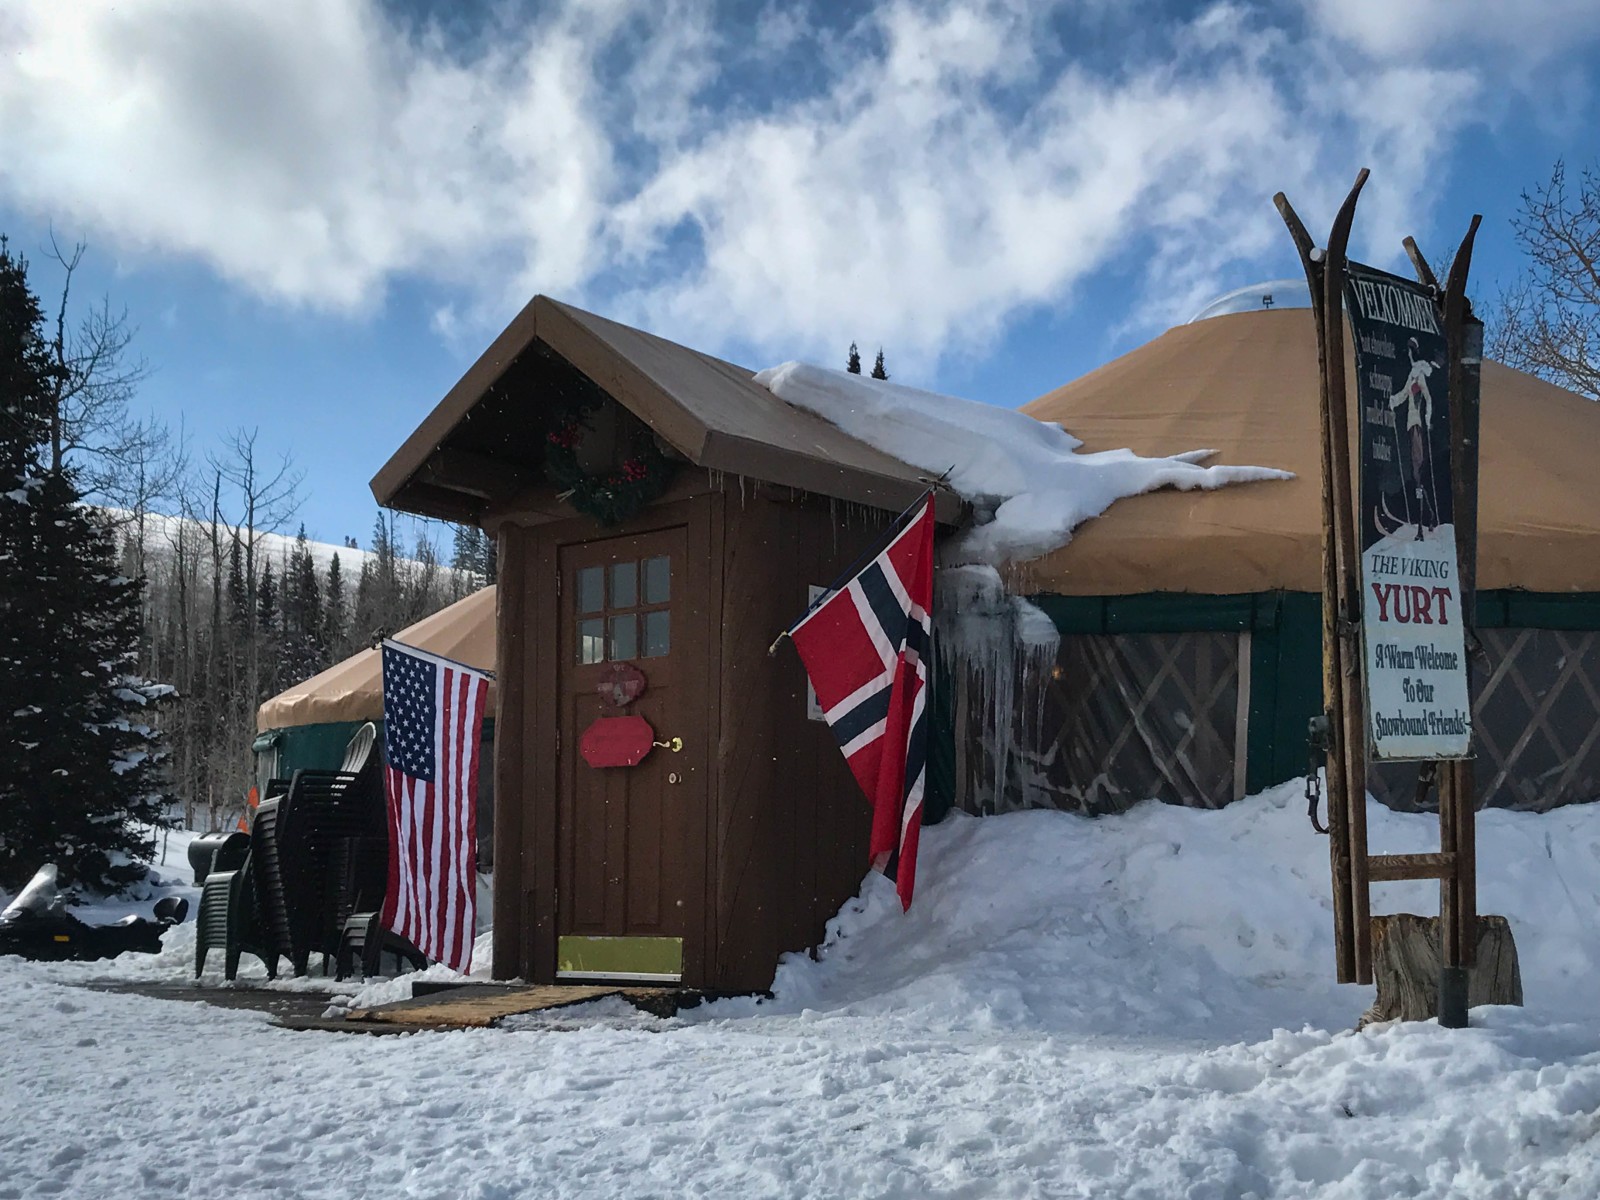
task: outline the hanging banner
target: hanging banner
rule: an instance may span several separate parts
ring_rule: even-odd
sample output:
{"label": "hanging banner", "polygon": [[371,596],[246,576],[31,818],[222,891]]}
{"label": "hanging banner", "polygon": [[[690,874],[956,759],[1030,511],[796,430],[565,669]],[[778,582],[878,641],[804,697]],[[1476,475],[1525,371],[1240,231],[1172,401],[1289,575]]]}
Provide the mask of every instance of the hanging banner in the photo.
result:
{"label": "hanging banner", "polygon": [[1454,520],[1450,449],[1452,415],[1448,390],[1448,349],[1440,314],[1429,291],[1411,281],[1352,262],[1347,265],[1346,306],[1354,343],[1360,420],[1359,517],[1367,719],[1371,754],[1378,760],[1461,759],[1469,754],[1471,719]]}

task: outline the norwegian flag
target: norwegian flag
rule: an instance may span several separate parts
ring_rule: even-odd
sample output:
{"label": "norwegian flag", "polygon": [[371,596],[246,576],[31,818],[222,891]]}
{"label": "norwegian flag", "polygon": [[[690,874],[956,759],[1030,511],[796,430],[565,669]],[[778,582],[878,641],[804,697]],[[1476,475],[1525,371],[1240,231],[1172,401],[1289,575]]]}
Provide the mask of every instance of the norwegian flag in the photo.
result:
{"label": "norwegian flag", "polygon": [[904,909],[911,904],[925,787],[927,666],[931,635],[934,509],[931,490],[915,516],[860,573],[805,615],[789,632],[810,678],[820,706],[854,774],[874,808],[870,850],[874,867],[892,874]]}
{"label": "norwegian flag", "polygon": [[481,727],[489,686],[485,675],[461,664],[386,639],[382,647],[382,662],[389,839],[388,885],[381,918],[384,925],[416,946],[426,957],[463,973],[469,971],[475,934],[477,785]]}

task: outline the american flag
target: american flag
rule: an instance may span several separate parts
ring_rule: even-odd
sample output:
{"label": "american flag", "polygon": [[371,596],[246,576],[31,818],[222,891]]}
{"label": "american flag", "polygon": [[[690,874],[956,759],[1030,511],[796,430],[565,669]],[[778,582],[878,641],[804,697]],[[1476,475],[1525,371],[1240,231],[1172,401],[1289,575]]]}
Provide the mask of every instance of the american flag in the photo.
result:
{"label": "american flag", "polygon": [[934,511],[931,491],[917,514],[862,571],[808,613],[789,632],[810,678],[819,704],[852,771],[874,808],[869,850],[875,867],[892,874],[904,909],[911,905],[925,786],[927,669],[931,633]]}
{"label": "american flag", "polygon": [[469,970],[475,930],[476,870],[476,807],[481,725],[487,698],[487,676],[471,668],[386,639],[382,647],[387,800],[389,821],[389,875],[382,919],[385,926],[414,944],[426,957],[464,973]]}

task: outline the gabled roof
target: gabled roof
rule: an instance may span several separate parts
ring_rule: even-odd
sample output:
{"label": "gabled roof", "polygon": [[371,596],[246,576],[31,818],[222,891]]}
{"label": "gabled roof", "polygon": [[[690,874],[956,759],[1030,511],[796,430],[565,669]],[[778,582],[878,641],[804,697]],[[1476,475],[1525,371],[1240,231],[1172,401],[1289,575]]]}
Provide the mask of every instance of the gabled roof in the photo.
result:
{"label": "gabled roof", "polygon": [[[531,366],[542,356],[575,370],[641,420],[688,461],[697,466],[887,509],[907,508],[927,487],[923,473],[849,436],[817,416],[785,404],[755,382],[750,370],[543,296],[534,297],[372,479],[372,490],[380,504],[426,514],[472,521],[490,504],[538,483],[538,445],[527,437],[528,416],[541,404]],[[953,496],[940,493],[940,518],[953,519],[959,506]]]}
{"label": "gabled roof", "polygon": [[[1068,545],[1020,569],[1021,586],[1073,595],[1114,595],[1161,591],[1237,594],[1281,589],[1320,592],[1321,489],[1316,336],[1310,309],[1283,309],[1222,316],[1180,327],[1023,407],[1031,416],[1059,422],[1093,451],[1126,447],[1142,454],[1165,454],[1201,448],[1216,449],[1216,462],[1276,467],[1295,472],[1297,478],[1265,488],[1228,488],[1213,492],[1161,492],[1126,498],[1080,528]],[[1478,585],[1485,589],[1519,588],[1543,592],[1600,590],[1600,403],[1488,360],[1482,370]]]}

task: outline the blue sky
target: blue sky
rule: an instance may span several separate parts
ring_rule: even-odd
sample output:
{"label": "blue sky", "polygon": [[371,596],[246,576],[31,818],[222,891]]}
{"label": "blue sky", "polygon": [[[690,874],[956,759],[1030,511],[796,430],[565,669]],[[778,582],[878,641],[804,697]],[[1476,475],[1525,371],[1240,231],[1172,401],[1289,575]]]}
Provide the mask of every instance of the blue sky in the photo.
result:
{"label": "blue sky", "polygon": [[60,279],[43,251],[50,233],[89,244],[78,293],[127,307],[152,372],[139,400],[207,450],[230,429],[259,425],[262,447],[292,454],[306,473],[303,516],[315,536],[368,540],[375,512],[366,481],[528,297],[542,291],[757,367],[794,357],[839,364],[850,341],[885,350],[895,378],[1000,404],[1019,404],[1147,340],[1225,290],[1298,270],[1269,196],[1282,187],[1319,232],[1360,165],[1374,168],[1353,247],[1362,258],[1396,268],[1403,233],[1445,258],[1475,210],[1486,216],[1474,273],[1481,297],[1520,266],[1509,225],[1520,191],[1545,179],[1557,157],[1579,167],[1600,160],[1600,5],[1584,0],[1290,0],[1275,4],[1164,4],[1133,0],[907,0],[877,5],[631,0],[421,5],[352,0],[11,0],[0,14],[0,227],[33,262],[35,286],[49,301]]}

